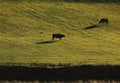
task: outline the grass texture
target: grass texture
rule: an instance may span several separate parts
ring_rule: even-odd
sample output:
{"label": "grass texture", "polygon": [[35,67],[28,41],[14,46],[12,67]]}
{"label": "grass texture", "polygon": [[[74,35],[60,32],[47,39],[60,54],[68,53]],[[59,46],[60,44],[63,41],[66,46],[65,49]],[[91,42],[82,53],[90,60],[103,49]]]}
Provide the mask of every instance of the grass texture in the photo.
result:
{"label": "grass texture", "polygon": [[[120,11],[120,7],[119,3],[101,3],[93,2],[95,3],[89,2],[80,2],[75,2],[53,1],[46,1],[34,0],[36,1],[30,0],[19,1],[11,0],[0,0],[0,62],[3,63],[46,63],[57,64],[61,63],[65,64],[70,63],[77,65],[75,64],[95,64],[93,65],[102,64],[120,64],[120,15],[119,17]],[[66,37],[61,40],[58,39],[52,40],[52,34],[54,33],[60,33],[65,34]],[[109,19],[109,23],[108,25],[104,24],[98,24],[98,23],[101,18],[107,18]]]}

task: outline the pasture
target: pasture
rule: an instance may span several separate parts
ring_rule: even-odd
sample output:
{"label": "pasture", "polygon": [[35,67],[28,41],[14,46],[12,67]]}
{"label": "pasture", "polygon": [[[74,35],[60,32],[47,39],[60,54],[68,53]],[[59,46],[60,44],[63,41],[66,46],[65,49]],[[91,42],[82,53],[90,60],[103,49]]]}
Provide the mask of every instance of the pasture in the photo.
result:
{"label": "pasture", "polygon": [[[57,1],[43,1],[35,0],[36,1],[25,0],[17,1],[13,0],[0,0],[0,62],[1,64],[6,63],[16,63],[29,64],[34,63],[38,64],[45,63],[56,64],[56,65],[60,63],[62,64],[66,64],[70,63],[74,65],[89,64],[95,65],[104,64],[104,65],[109,64],[113,65],[118,64],[116,65],[120,64],[120,15],[119,17],[120,11],[120,4],[118,3],[111,3],[113,2],[105,3],[101,3],[93,2],[95,3],[90,2],[86,3]],[[53,33],[58,33],[65,34],[66,37],[60,40],[58,39],[52,40],[52,34],[55,34]],[[99,24],[99,20],[102,18],[108,18],[109,20],[109,24],[107,25],[103,24]]]}

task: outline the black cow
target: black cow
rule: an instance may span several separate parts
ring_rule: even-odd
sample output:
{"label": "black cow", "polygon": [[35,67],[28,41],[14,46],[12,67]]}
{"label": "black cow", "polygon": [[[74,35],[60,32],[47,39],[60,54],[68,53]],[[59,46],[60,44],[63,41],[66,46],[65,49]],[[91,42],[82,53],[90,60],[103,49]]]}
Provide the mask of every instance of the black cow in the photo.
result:
{"label": "black cow", "polygon": [[61,39],[66,36],[63,34],[52,34],[52,40],[54,40],[54,38],[57,38]]}
{"label": "black cow", "polygon": [[99,22],[99,24],[103,23],[101,24],[106,23],[108,24],[108,19],[104,18],[102,18]]}

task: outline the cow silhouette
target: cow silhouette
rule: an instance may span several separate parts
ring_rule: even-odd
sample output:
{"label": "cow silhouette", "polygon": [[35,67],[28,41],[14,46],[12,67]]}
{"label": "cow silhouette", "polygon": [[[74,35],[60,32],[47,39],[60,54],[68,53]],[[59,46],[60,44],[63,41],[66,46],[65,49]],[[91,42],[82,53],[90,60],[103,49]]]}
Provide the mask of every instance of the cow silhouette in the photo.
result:
{"label": "cow silhouette", "polygon": [[64,37],[66,36],[63,34],[52,34],[52,40],[56,39],[54,38],[59,38],[59,40],[63,38]]}
{"label": "cow silhouette", "polygon": [[103,23],[101,24],[106,23],[108,24],[108,19],[104,18],[102,18],[99,22],[99,24]]}

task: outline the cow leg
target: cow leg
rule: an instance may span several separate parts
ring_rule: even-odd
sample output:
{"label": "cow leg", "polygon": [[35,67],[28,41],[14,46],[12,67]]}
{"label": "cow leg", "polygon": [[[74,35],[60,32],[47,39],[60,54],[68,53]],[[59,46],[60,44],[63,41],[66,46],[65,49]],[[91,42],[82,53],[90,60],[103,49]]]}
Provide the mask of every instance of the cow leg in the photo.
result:
{"label": "cow leg", "polygon": [[58,39],[61,40],[61,37]]}
{"label": "cow leg", "polygon": [[54,37],[52,37],[52,40],[54,40]]}
{"label": "cow leg", "polygon": [[108,20],[107,23],[108,25]]}
{"label": "cow leg", "polygon": [[101,21],[99,21],[99,24],[101,24]]}

